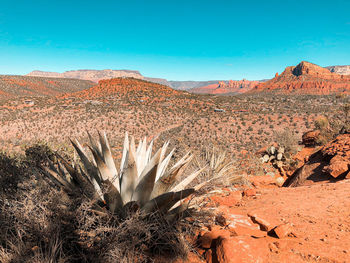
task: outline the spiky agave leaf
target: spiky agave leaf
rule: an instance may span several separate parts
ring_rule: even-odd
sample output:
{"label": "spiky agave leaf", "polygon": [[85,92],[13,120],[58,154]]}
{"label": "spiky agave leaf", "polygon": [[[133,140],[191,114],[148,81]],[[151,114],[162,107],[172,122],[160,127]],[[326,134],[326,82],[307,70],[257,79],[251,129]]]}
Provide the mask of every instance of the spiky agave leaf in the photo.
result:
{"label": "spiky agave leaf", "polygon": [[154,186],[157,170],[159,164],[160,158],[160,150],[158,150],[158,151],[144,169],[138,179],[139,179],[138,183],[136,187],[132,196],[132,200],[130,201],[136,201],[140,203],[142,205],[146,203],[150,198]]}
{"label": "spiky agave leaf", "polygon": [[168,192],[161,195],[149,201],[143,206],[141,210],[147,213],[150,213],[159,210],[164,213],[165,213],[176,203],[180,200],[181,200],[187,197],[195,192],[195,190],[191,188],[192,189],[187,189],[176,192]]}
{"label": "spiky agave leaf", "polygon": [[71,141],[73,146],[77,152],[84,166],[84,169],[76,169],[60,156],[61,163],[58,164],[58,168],[46,169],[45,173],[52,178],[55,183],[63,188],[74,192],[77,187],[83,189],[86,187],[93,190],[93,198],[105,202],[108,210],[113,214],[122,215],[128,210],[132,208],[139,207],[141,211],[147,214],[155,211],[160,211],[167,214],[170,208],[173,214],[182,209],[173,209],[180,205],[179,201],[194,193],[194,189],[185,189],[193,179],[201,173],[203,169],[198,170],[186,177],[181,182],[176,183],[193,157],[189,152],[169,170],[168,167],[170,160],[174,153],[174,149],[166,156],[166,152],[169,142],[166,142],[152,157],[153,140],[147,147],[147,137],[141,140],[136,150],[135,141],[132,136],[130,140],[126,132],[124,143],[122,158],[120,166],[120,173],[118,174],[112,155],[106,134],[98,133],[98,141],[88,134],[90,142],[89,148],[92,154],[91,159],[77,140]]}
{"label": "spiky agave leaf", "polygon": [[152,197],[153,198],[170,190],[168,189],[173,186],[177,179],[180,178],[186,168],[191,160],[192,160],[193,156],[192,156],[189,151],[186,155],[176,163],[168,172],[164,172],[157,181],[154,187],[151,198]]}
{"label": "spiky agave leaf", "polygon": [[130,147],[128,152],[127,152],[124,160],[125,164],[120,176],[120,186],[121,196],[123,196],[123,200],[124,204],[129,200],[131,200],[138,178],[135,156],[136,154],[133,147]]}

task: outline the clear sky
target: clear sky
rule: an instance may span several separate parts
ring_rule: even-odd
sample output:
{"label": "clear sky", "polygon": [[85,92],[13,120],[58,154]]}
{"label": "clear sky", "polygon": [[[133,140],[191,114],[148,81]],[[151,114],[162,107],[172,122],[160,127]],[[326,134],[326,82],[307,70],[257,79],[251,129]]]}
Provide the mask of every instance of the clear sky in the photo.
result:
{"label": "clear sky", "polygon": [[166,78],[170,80],[249,79],[261,79],[273,77],[276,72],[280,72],[287,66],[306,60],[323,66],[334,65],[350,65],[350,0],[344,0],[308,0],[266,1],[184,0],[113,0],[83,0],[1,0],[0,7],[0,74],[26,74],[35,69],[61,72],[74,69],[126,69],[139,70],[144,76]]}

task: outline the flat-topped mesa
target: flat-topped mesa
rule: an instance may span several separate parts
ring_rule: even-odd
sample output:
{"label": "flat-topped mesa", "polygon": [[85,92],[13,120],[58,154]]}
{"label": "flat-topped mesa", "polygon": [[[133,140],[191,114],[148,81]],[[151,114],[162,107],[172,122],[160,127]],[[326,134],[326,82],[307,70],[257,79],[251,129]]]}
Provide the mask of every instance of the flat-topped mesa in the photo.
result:
{"label": "flat-topped mesa", "polygon": [[144,76],[141,75],[139,71],[133,70],[114,70],[110,69],[100,70],[93,70],[88,69],[84,70],[74,70],[66,71],[62,73],[52,72],[47,72],[35,70],[26,75],[29,76],[36,76],[53,77],[68,78],[88,80],[95,82],[105,79],[109,79],[121,77],[130,77],[140,79],[144,79]]}
{"label": "flat-topped mesa", "polygon": [[276,74],[274,78],[264,83],[261,83],[254,88],[251,92],[266,92],[273,91],[279,93],[288,93],[311,94],[325,95],[335,93],[341,93],[343,92],[350,93],[350,76],[342,75],[332,72],[328,69],[306,61],[303,61],[296,66],[288,66],[281,75]]}

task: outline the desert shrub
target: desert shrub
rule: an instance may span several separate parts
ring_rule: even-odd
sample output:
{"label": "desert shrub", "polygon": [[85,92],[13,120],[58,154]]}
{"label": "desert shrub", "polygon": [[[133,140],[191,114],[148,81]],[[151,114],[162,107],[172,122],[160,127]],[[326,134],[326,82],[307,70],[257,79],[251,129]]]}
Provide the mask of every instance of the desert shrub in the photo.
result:
{"label": "desert shrub", "polygon": [[216,187],[230,186],[233,184],[244,184],[248,181],[244,176],[239,174],[237,167],[239,167],[227,156],[227,152],[222,149],[220,146],[210,145],[201,149],[195,159],[194,164],[195,169],[198,169],[200,167],[206,167],[203,171],[196,179],[192,184],[200,184],[204,182],[208,182],[204,188],[205,190],[212,189]]}
{"label": "desert shrub", "polygon": [[72,233],[74,221],[69,212],[70,203],[65,201],[60,193],[42,180],[38,180],[37,167],[33,166],[34,162],[31,162],[31,157],[19,155],[11,157],[2,152],[0,159],[0,171],[1,181],[0,185],[2,189],[0,193],[0,220],[1,224],[0,233],[0,261],[5,263],[8,262],[70,262],[70,251],[74,251],[75,243],[70,241],[68,233]]}
{"label": "desert shrub", "polygon": [[138,212],[127,214],[123,220],[111,214],[97,213],[94,209],[95,205],[93,201],[81,194],[68,194],[52,186],[52,182],[46,179],[42,175],[34,174],[40,172],[37,165],[43,166],[49,162],[47,158],[51,156],[53,152],[49,147],[35,145],[27,148],[27,156],[7,156],[4,152],[0,156],[0,166],[1,186],[5,187],[0,194],[0,262],[5,263],[36,262],[34,263],[63,262],[152,262],[155,255],[166,255],[174,258],[185,257],[190,246],[184,236],[190,227],[189,223],[180,216],[169,222],[162,213],[156,212],[146,216]]}
{"label": "desert shrub", "polygon": [[345,133],[350,132],[348,117],[350,109],[350,106],[346,105],[345,105],[340,109],[342,113],[337,116],[333,116],[329,117],[325,116],[321,116],[315,119],[314,124],[315,128],[320,131],[320,134],[317,140],[317,144],[319,145],[323,145],[334,139],[339,133]]}
{"label": "desert shrub", "polygon": [[17,190],[18,186],[19,183],[23,180],[27,173],[26,172],[26,168],[21,161],[21,157],[15,155],[11,156],[7,154],[4,152],[0,152],[0,195],[3,194],[8,194],[8,195],[12,194]]}
{"label": "desert shrub", "polygon": [[[81,158],[81,162],[73,164],[71,158],[61,157],[65,154],[54,153],[46,144],[38,144],[26,148],[25,155],[12,159],[4,154],[3,168],[9,171],[3,178],[10,178],[11,184],[4,181],[4,185],[17,187],[18,195],[6,195],[1,200],[0,218],[3,223],[0,235],[0,255],[3,262],[150,262],[155,255],[165,255],[172,258],[185,257],[189,246],[184,236],[188,225],[184,215],[191,213],[187,205],[176,206],[179,201],[194,193],[194,188],[183,189],[200,173],[200,169],[187,176],[182,176],[187,165],[193,157],[188,153],[170,169],[166,169],[174,151],[165,156],[168,143],[164,144],[152,158],[152,144],[147,146],[144,139],[136,150],[133,139],[128,146],[124,146],[125,163],[121,172],[126,183],[129,175],[134,181],[135,175],[145,179],[135,181],[134,193],[141,195],[140,199],[133,200],[124,189],[129,189],[120,184],[122,202],[117,205],[114,201],[118,199],[117,184],[113,186],[115,178],[109,177],[111,170],[107,171],[111,167],[116,170],[114,162],[108,162],[108,169],[105,165],[112,157],[106,137],[99,135],[100,141],[91,140],[92,159],[83,150],[78,142],[72,143]],[[150,180],[161,179],[154,182],[154,189],[150,187]],[[157,192],[151,199],[150,190]],[[144,195],[146,191],[150,192],[148,198]]]}
{"label": "desert shrub", "polygon": [[329,127],[329,123],[328,118],[324,116],[319,116],[321,117],[316,118],[314,122],[314,125],[316,129],[321,130],[325,130]]}
{"label": "desert shrub", "polygon": [[48,164],[48,160],[54,161],[56,158],[54,151],[45,143],[41,142],[32,145],[25,148],[25,152],[26,160],[32,165],[36,167],[40,167],[42,165],[46,165]]}
{"label": "desert shrub", "polygon": [[164,255],[171,258],[185,258],[190,246],[184,237],[184,233],[191,226],[182,220],[171,224],[159,213],[155,213],[146,219],[139,213],[132,213],[121,222],[117,222],[111,218],[101,216],[91,213],[90,205],[85,203],[78,209],[79,227],[79,233],[81,233],[81,245],[84,249],[85,253],[93,262],[98,259],[101,262],[119,262],[123,263],[140,262],[152,262],[155,254],[159,256]]}
{"label": "desert shrub", "polygon": [[283,147],[285,148],[285,152],[291,154],[295,154],[298,150],[298,142],[299,142],[298,138],[294,132],[289,129],[286,129],[280,132],[274,132],[274,140],[278,145]]}

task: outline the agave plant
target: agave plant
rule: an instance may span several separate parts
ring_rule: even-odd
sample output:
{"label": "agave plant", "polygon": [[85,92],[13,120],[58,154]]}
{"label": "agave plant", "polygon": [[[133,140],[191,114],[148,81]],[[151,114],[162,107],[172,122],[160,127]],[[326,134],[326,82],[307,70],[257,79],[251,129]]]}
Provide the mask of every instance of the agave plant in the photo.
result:
{"label": "agave plant", "polygon": [[126,132],[120,168],[118,170],[112,155],[111,150],[105,133],[102,134],[98,133],[98,140],[96,140],[88,133],[90,144],[88,147],[92,154],[92,158],[90,158],[81,145],[78,140],[70,141],[81,159],[82,166],[70,164],[67,160],[58,155],[59,159],[56,166],[51,163],[50,168],[43,167],[45,174],[59,186],[69,193],[83,193],[92,199],[96,200],[96,204],[100,211],[108,211],[115,215],[121,216],[125,215],[126,211],[132,207],[137,208],[142,212],[147,214],[157,211],[167,214],[168,217],[173,217],[186,209],[181,204],[181,200],[192,194],[201,187],[204,183],[198,185],[194,188],[186,188],[206,167],[199,169],[187,176],[181,182],[185,169],[193,158],[193,155],[189,152],[185,155],[169,169],[168,166],[175,149],[166,154],[170,142],[166,142],[152,157],[153,140],[147,146],[147,139],[141,140],[136,149],[134,137],[130,139]]}

